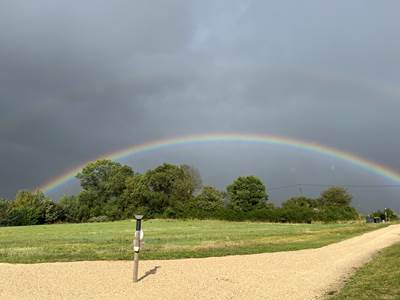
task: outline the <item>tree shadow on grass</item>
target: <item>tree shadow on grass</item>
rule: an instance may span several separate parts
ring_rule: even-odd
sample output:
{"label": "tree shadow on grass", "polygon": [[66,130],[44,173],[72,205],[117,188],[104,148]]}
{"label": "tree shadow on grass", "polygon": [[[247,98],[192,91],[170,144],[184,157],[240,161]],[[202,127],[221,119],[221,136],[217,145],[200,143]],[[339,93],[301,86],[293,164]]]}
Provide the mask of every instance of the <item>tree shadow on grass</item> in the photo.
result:
{"label": "tree shadow on grass", "polygon": [[139,281],[143,281],[142,280],[150,275],[153,275],[157,273],[157,269],[161,268],[161,266],[155,266],[155,267],[148,271],[141,277],[137,280]]}

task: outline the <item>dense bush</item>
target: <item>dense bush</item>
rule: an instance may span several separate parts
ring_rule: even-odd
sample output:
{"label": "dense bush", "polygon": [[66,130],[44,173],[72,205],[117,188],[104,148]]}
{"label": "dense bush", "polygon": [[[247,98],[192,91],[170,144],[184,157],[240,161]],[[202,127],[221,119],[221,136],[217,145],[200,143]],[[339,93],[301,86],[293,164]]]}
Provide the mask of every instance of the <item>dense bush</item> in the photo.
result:
{"label": "dense bush", "polygon": [[[63,220],[63,213],[61,208],[58,204],[53,202],[41,192],[37,191],[33,192],[25,191],[20,191],[17,195],[15,200],[2,205],[2,216],[0,216],[3,224],[12,226],[25,225],[30,225],[60,222]],[[4,215],[4,209],[6,209],[6,218]]]}
{"label": "dense bush", "polygon": [[10,201],[9,201],[5,199],[1,199],[0,197],[0,226],[4,226],[8,225],[8,221],[9,215],[8,210],[10,205]]}
{"label": "dense bush", "polygon": [[63,219],[67,222],[75,223],[87,221],[90,217],[90,213],[89,208],[85,203],[80,202],[80,200],[78,196],[66,196],[62,198],[61,197],[60,203],[63,213],[64,214]]}
{"label": "dense bush", "polygon": [[357,212],[353,207],[345,206],[341,207],[335,206],[326,206],[321,208],[320,208],[317,214],[317,220],[325,222],[332,222],[340,220],[354,220],[359,218],[359,214]]}
{"label": "dense bush", "polygon": [[279,220],[280,222],[301,223],[311,223],[314,219],[314,222],[317,218],[315,213],[313,209],[307,208],[281,208],[279,211]]}

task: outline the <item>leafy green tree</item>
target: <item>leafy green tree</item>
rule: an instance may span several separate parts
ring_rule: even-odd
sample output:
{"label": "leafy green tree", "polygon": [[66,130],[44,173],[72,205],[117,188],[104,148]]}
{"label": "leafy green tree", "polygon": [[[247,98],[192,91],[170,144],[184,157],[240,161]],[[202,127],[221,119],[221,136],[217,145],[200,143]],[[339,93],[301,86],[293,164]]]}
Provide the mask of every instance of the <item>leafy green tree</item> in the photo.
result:
{"label": "leafy green tree", "polygon": [[90,217],[90,211],[89,207],[85,204],[80,202],[79,197],[80,196],[65,196],[60,199],[60,207],[62,208],[64,216],[65,221],[73,223],[77,223],[83,221],[87,221]]}
{"label": "leafy green tree", "polygon": [[9,210],[9,221],[10,225],[27,225],[44,224],[46,220],[46,207],[50,200],[40,191],[36,191],[32,192],[28,191],[19,191],[16,196],[15,202],[13,201]]}
{"label": "leafy green tree", "polygon": [[0,225],[12,225],[16,226],[21,225],[28,225],[43,224],[59,222],[63,220],[63,212],[60,206],[47,197],[40,191],[18,191],[15,201],[10,201],[0,200]]}
{"label": "leafy green tree", "polygon": [[184,164],[180,166],[180,167],[185,173],[188,178],[190,178],[193,191],[192,192],[192,193],[197,194],[202,188],[202,179],[200,173],[198,169],[192,166],[186,165]]}
{"label": "leafy green tree", "polygon": [[120,207],[123,214],[125,218],[129,218],[133,217],[137,213],[144,214],[148,217],[150,217],[163,212],[163,208],[166,206],[167,200],[167,196],[162,193],[152,191],[148,178],[143,174],[136,174],[136,175],[127,179],[126,184],[126,188],[122,196],[122,200],[120,203]]}
{"label": "leafy green tree", "polygon": [[[186,194],[182,196],[190,195],[193,192],[194,188],[190,177],[184,169],[178,166],[170,164],[164,163],[153,170],[149,170],[145,175],[153,191],[163,192],[170,195],[175,194],[182,192]],[[181,183],[183,185],[178,187],[177,183]]]}
{"label": "leafy green tree", "polygon": [[0,197],[0,226],[4,226],[8,224],[8,212],[10,205],[10,201],[9,201],[5,199],[1,199]]}
{"label": "leafy green tree", "polygon": [[164,211],[168,216],[173,217],[184,209],[188,201],[190,201],[194,190],[193,182],[191,176],[181,167],[175,165],[163,163],[163,165],[159,166],[153,170],[146,172],[145,176],[147,185],[155,200],[158,207],[155,207],[156,211]]}
{"label": "leafy green tree", "polygon": [[[88,211],[89,213],[88,218],[102,215],[103,208],[104,206],[110,198],[105,196],[101,193],[91,190],[82,190],[77,196],[77,201],[78,199],[79,206],[82,211]],[[84,216],[83,214],[82,217]]]}
{"label": "leafy green tree", "polygon": [[38,222],[38,216],[36,211],[31,208],[33,207],[28,207],[20,206],[22,207],[18,207],[10,209],[8,213],[8,225],[13,226],[19,226],[30,225],[41,224],[39,223]]}
{"label": "leafy green tree", "polygon": [[320,199],[320,203],[323,205],[330,206],[345,206],[343,207],[350,206],[350,204],[352,199],[352,195],[347,192],[349,191],[341,187],[335,186],[329,188],[321,193]]}
{"label": "leafy green tree", "polygon": [[127,179],[134,176],[133,170],[128,166],[108,160],[98,160],[85,166],[81,172],[76,175],[79,180],[83,190],[82,190],[78,197],[82,211],[81,217],[86,218],[87,209],[89,212],[89,218],[105,215],[112,217],[112,219],[117,218],[123,214],[115,211],[120,207],[121,196],[126,188],[126,183]]}
{"label": "leafy green tree", "polygon": [[145,174],[133,176],[126,181],[126,189],[122,197],[122,201],[123,210],[127,210],[127,214],[131,214],[135,211],[145,212],[147,216],[151,216],[163,214],[170,217],[175,217],[183,213],[191,199],[195,188],[193,179],[187,171],[186,167],[182,167],[166,163],[148,171]]}
{"label": "leafy green tree", "polygon": [[238,211],[247,212],[252,210],[261,208],[265,208],[267,199],[268,199],[265,186],[260,179],[254,176],[243,176],[237,178],[232,184],[227,187],[227,190],[230,201],[229,206],[234,210]]}
{"label": "leafy green tree", "polygon": [[120,208],[120,202],[122,201],[122,197],[120,198],[113,197],[104,205],[102,211],[101,216],[106,216],[107,218],[107,220],[118,220],[122,218],[123,216],[123,212]]}
{"label": "leafy green tree", "polygon": [[54,201],[47,200],[44,204],[45,208],[45,222],[46,224],[50,224],[64,221],[64,212],[60,204],[56,203],[52,202]]}
{"label": "leafy green tree", "polygon": [[109,160],[99,160],[95,162],[92,162],[85,166],[81,172],[76,176],[80,181],[81,186],[84,190],[91,191],[95,192],[106,197],[117,196],[121,195],[125,187],[125,183],[126,179],[134,174],[133,170],[128,166]]}
{"label": "leafy green tree", "polygon": [[203,213],[204,214],[209,214],[210,216],[216,212],[224,208],[223,196],[222,193],[213,187],[209,186],[205,186],[201,191],[194,199],[194,203],[193,207],[195,211],[199,211]]}

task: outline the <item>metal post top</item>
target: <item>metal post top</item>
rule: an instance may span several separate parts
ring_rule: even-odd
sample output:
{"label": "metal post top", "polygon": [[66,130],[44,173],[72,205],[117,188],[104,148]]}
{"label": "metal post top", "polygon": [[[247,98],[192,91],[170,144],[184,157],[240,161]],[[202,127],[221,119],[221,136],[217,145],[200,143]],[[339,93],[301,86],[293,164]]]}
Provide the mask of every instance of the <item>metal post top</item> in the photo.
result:
{"label": "metal post top", "polygon": [[143,215],[141,215],[137,214],[136,216],[135,214],[135,219],[137,220],[141,220],[143,217]]}

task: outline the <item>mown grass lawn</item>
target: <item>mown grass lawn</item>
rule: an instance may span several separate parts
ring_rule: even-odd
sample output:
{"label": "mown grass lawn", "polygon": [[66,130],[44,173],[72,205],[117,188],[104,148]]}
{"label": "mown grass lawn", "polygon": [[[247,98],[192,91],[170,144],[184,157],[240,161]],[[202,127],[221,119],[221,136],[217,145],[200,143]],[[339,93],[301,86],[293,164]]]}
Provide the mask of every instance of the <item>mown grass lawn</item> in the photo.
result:
{"label": "mown grass lawn", "polygon": [[353,275],[339,294],[330,300],[357,299],[400,299],[400,243],[385,249],[375,256],[373,260],[361,268]]}
{"label": "mown grass lawn", "polygon": [[[381,227],[385,225],[356,223],[330,224],[276,224],[256,222],[232,222],[209,220],[146,220],[143,224],[145,235],[145,247],[141,253],[141,259],[165,259],[216,256],[294,250],[319,247],[351,237]],[[20,263],[90,260],[128,260],[132,258],[132,242],[135,222],[132,220],[114,222],[75,224],[64,224],[0,228],[0,262]]]}

